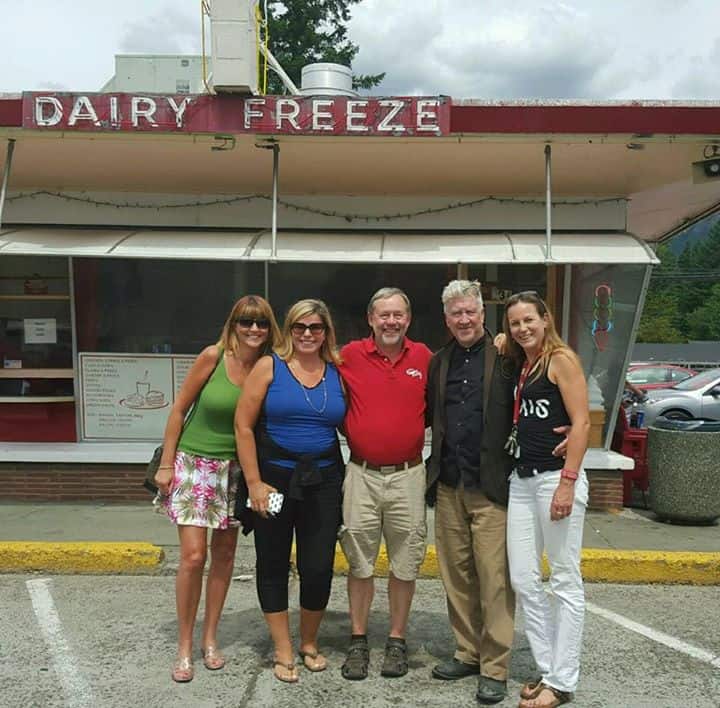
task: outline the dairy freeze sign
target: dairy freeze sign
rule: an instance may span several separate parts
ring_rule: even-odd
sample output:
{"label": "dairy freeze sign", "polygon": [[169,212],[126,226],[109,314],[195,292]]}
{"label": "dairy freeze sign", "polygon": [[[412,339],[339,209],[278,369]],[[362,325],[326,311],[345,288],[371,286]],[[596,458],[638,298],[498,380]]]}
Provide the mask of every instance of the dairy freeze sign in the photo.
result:
{"label": "dairy freeze sign", "polygon": [[23,98],[23,127],[29,129],[88,131],[134,131],[325,135],[356,135],[433,137],[448,134],[450,130],[450,97],[368,97],[350,98],[342,96],[304,97],[267,96],[253,97],[194,95],[24,93]]}

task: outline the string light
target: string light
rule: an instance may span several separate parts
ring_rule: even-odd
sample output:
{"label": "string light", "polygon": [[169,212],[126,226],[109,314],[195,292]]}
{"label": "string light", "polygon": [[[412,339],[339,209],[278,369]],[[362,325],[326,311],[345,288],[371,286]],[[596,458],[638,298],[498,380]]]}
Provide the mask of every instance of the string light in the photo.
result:
{"label": "string light", "polygon": [[[544,200],[540,200],[509,197],[496,197],[491,195],[466,201],[457,201],[438,207],[429,207],[413,211],[379,215],[358,213],[352,213],[318,208],[296,203],[282,199],[277,200],[279,205],[288,209],[327,217],[343,219],[350,223],[357,221],[363,221],[367,223],[398,220],[451,212],[456,210],[475,207],[487,203],[522,205],[545,205]],[[226,206],[255,200],[271,202],[273,197],[263,194],[253,194],[208,200],[159,204],[136,202],[120,202],[103,200],[44,190],[25,193],[20,193],[7,198],[7,202],[44,196],[96,206],[113,207],[119,209],[173,209],[198,208],[216,206]],[[598,199],[564,200],[553,201],[553,206],[568,206],[591,205],[597,206],[607,203],[627,203],[627,198],[610,198]]]}

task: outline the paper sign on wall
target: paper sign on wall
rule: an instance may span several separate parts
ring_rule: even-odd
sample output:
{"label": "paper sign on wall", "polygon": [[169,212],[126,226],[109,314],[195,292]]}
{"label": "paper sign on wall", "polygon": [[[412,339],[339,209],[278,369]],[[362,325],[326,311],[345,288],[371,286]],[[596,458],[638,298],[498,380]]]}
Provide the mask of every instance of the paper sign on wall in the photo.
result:
{"label": "paper sign on wall", "polygon": [[57,322],[55,318],[44,318],[40,319],[24,319],[24,340],[26,344],[44,344],[46,343],[53,344],[57,343]]}

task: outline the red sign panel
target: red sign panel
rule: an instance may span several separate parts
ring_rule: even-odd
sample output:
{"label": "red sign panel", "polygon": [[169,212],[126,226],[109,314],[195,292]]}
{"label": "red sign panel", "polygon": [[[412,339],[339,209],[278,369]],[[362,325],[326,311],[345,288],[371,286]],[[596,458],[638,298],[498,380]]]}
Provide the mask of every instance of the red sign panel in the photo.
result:
{"label": "red sign panel", "polygon": [[449,134],[451,101],[449,97],[364,97],[352,98],[341,96],[273,96],[243,97],[224,95],[90,94],[45,93],[24,93],[23,98],[23,127],[31,129],[94,131],[138,131],[328,135],[355,135],[432,137]]}

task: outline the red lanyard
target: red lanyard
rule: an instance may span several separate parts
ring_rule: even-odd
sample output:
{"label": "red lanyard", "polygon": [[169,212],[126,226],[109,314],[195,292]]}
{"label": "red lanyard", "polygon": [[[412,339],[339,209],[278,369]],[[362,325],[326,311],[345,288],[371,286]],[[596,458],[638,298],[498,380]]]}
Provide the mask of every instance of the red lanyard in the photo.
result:
{"label": "red lanyard", "polygon": [[520,375],[516,391],[516,394],[513,406],[513,426],[517,427],[519,420],[521,394],[527,378],[537,359],[531,363],[528,359],[524,364]]}

